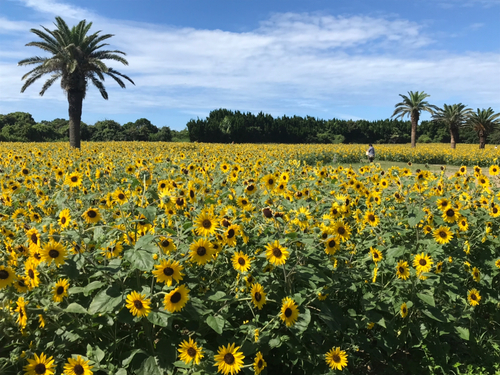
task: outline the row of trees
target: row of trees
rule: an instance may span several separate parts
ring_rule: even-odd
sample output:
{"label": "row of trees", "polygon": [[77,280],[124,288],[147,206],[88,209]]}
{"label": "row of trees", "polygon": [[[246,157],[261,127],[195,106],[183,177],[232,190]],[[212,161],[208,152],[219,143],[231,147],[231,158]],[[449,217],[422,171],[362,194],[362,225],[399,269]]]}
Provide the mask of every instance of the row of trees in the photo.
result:
{"label": "row of trees", "polygon": [[[151,123],[148,119],[142,118],[133,122],[129,122],[123,125],[113,120],[105,120],[96,122],[94,125],[88,125],[81,121],[80,133],[82,141],[189,141],[187,130],[179,131],[172,130],[167,126],[159,128]],[[0,141],[21,142],[38,142],[67,141],[70,137],[70,120],[58,118],[51,121],[42,121],[38,123],[34,120],[31,114],[23,112],[15,112],[4,115],[0,115]]]}

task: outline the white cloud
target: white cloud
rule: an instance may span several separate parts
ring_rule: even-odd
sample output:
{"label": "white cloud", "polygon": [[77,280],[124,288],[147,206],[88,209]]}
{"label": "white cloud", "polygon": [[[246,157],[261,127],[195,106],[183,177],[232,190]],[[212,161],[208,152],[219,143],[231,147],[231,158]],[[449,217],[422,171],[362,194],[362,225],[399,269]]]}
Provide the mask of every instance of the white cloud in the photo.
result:
{"label": "white cloud", "polygon": [[[105,19],[85,9],[71,6],[52,0],[21,0],[25,5],[45,15],[61,15],[78,21],[84,17],[95,22],[91,31],[102,30],[116,35],[109,40],[111,47],[128,52],[129,67],[111,61],[111,66],[128,75],[135,81],[136,86],[128,85],[126,90],[122,90],[110,79],[105,81],[111,100],[104,102],[95,88],[90,88],[83,110],[106,114],[140,112],[147,113],[149,109],[169,108],[192,113],[223,107],[235,109],[276,113],[293,110],[297,112],[311,111],[322,112],[333,106],[392,106],[400,99],[398,94],[410,91],[427,91],[435,104],[459,97],[461,102],[474,106],[500,106],[500,100],[498,96],[500,53],[462,54],[432,51],[433,40],[422,25],[404,19],[360,16],[334,16],[322,14],[292,13],[274,14],[254,30],[246,32],[171,27],[112,19]],[[0,54],[0,113],[5,102],[28,101],[38,97],[39,86],[29,88],[24,94],[20,94],[20,78],[26,70],[6,64],[8,56]],[[57,85],[45,93],[48,102],[58,102],[63,109],[66,99]],[[11,58],[28,57],[39,52],[19,46],[9,50]],[[33,39],[26,24],[12,23],[4,18],[13,31],[22,33],[24,38]]]}

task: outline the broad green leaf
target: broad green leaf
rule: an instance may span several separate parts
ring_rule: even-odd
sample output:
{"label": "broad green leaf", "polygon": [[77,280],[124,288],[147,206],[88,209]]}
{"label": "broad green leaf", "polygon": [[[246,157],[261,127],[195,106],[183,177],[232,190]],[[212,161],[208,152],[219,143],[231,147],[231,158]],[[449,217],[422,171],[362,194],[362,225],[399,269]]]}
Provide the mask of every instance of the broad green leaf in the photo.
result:
{"label": "broad green leaf", "polygon": [[93,281],[83,288],[84,294],[86,296],[88,296],[90,293],[92,291],[99,288],[104,285],[104,283],[100,281]]}
{"label": "broad green leaf", "polygon": [[129,353],[127,358],[122,361],[122,366],[126,367],[127,366],[130,364],[136,354],[140,353],[143,354],[147,354],[141,349],[134,349]]}
{"label": "broad green leaf", "polygon": [[150,356],[142,362],[141,366],[137,372],[136,374],[139,375],[163,375],[163,371],[162,370],[157,363],[156,359],[152,356]]}
{"label": "broad green leaf", "polygon": [[461,337],[463,339],[468,341],[470,336],[469,329],[462,327],[455,327],[456,330],[460,338]]}
{"label": "broad green leaf", "polygon": [[95,296],[88,309],[89,314],[93,315],[96,314],[100,314],[110,312],[124,300],[124,298],[117,289],[112,286],[107,289],[100,292]]}
{"label": "broad green leaf", "polygon": [[170,322],[169,323],[169,319],[170,315],[163,311],[152,311],[147,317],[148,320],[155,325],[163,327],[168,327]]}
{"label": "broad green leaf", "polygon": [[155,246],[153,242],[155,237],[150,234],[145,235],[139,238],[134,246],[135,250],[143,249],[147,250],[151,250],[155,248]]}
{"label": "broad green leaf", "polygon": [[208,299],[214,301],[218,301],[220,300],[226,296],[226,293],[225,293],[221,291],[217,291],[216,293],[208,297]]}
{"label": "broad green leaf", "polygon": [[434,297],[431,295],[423,293],[417,293],[417,296],[424,302],[429,305],[433,307],[435,307],[435,304]]}
{"label": "broad green leaf", "polygon": [[65,311],[71,313],[83,314],[87,314],[87,310],[84,307],[77,303],[71,303],[70,306],[69,304],[65,310]]}
{"label": "broad green leaf", "polygon": [[206,322],[213,330],[219,334],[222,334],[224,326],[224,322],[225,322],[223,317],[219,315],[214,315],[216,316],[208,316],[206,320]]}
{"label": "broad green leaf", "polygon": [[126,251],[124,257],[129,261],[133,267],[142,271],[150,271],[153,269],[154,261],[152,257],[152,254],[146,251],[142,250],[137,250],[131,249]]}
{"label": "broad green leaf", "polygon": [[271,349],[277,347],[279,347],[281,344],[281,340],[278,338],[274,338],[269,341],[269,345]]}
{"label": "broad green leaf", "polygon": [[127,371],[124,369],[122,368],[118,370],[115,374],[116,375],[127,375]]}
{"label": "broad green leaf", "polygon": [[95,346],[94,351],[93,349],[94,359],[97,361],[95,362],[100,362],[104,359],[105,355],[104,351],[100,349],[100,347],[99,346]]}
{"label": "broad green leaf", "polygon": [[305,332],[308,327],[311,320],[311,316],[310,311],[309,309],[305,308],[303,313],[301,313],[300,312],[299,319],[295,325],[295,328],[299,331],[296,333],[300,334],[304,332]]}

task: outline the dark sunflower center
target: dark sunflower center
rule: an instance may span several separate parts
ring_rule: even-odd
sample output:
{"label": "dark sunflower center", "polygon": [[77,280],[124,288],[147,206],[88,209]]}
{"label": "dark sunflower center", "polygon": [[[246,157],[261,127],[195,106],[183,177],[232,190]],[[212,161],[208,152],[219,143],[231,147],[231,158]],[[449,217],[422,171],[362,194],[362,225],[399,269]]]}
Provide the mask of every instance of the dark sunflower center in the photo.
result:
{"label": "dark sunflower center", "polygon": [[495,215],[498,211],[498,210],[495,206],[492,211]]}
{"label": "dark sunflower center", "polygon": [[73,176],[72,178],[71,176],[71,182],[73,182],[74,183],[78,181],[78,177],[77,176]]}
{"label": "dark sunflower center", "polygon": [[74,366],[73,371],[76,375],[83,375],[84,373],[84,368],[79,364],[78,364]]}
{"label": "dark sunflower center", "polygon": [[32,234],[30,238],[33,243],[36,244],[37,244],[38,238],[36,234]]}
{"label": "dark sunflower center", "polygon": [[231,239],[232,238],[234,237],[235,233],[234,229],[229,229],[229,231],[227,233],[227,238]]}
{"label": "dark sunflower center", "polygon": [[403,274],[405,272],[405,268],[403,267],[399,267],[398,271],[399,271],[400,274]]}
{"label": "dark sunflower center", "polygon": [[8,271],[4,270],[0,270],[0,279],[3,280],[8,279],[9,275],[10,275]]}
{"label": "dark sunflower center", "polygon": [[165,267],[163,271],[164,275],[168,276],[172,276],[174,273],[174,272],[173,268],[169,267]]}
{"label": "dark sunflower center", "polygon": [[182,206],[184,204],[184,200],[182,198],[178,198],[176,199],[176,203],[178,206]]}
{"label": "dark sunflower center", "polygon": [[282,251],[278,248],[273,248],[272,252],[274,256],[275,257],[277,258],[281,258],[282,254]]}
{"label": "dark sunflower center", "polygon": [[197,353],[197,352],[193,347],[189,347],[187,350],[187,354],[191,357],[195,357]]}
{"label": "dark sunflower center", "polygon": [[238,260],[238,263],[242,266],[244,266],[246,263],[245,259],[242,257],[241,256]]}
{"label": "dark sunflower center", "polygon": [[336,209],[332,209],[332,213],[333,215],[337,215],[338,214],[338,210]]}
{"label": "dark sunflower center", "polygon": [[257,366],[259,369],[263,367],[263,361],[261,359],[257,362]]}
{"label": "dark sunflower center", "polygon": [[23,279],[19,279],[21,280],[18,280],[18,285],[23,288],[27,286],[26,285]]}
{"label": "dark sunflower center", "polygon": [[175,292],[170,298],[171,303],[175,303],[174,304],[179,302],[180,301],[182,296],[180,292]]}
{"label": "dark sunflower center", "polygon": [[141,310],[143,307],[143,303],[141,301],[137,300],[136,300],[133,302],[135,307],[137,310]]}
{"label": "dark sunflower center", "polygon": [[170,241],[166,239],[162,241],[161,244],[163,247],[168,247],[170,243]]}
{"label": "dark sunflower center", "polygon": [[375,216],[372,214],[371,213],[368,217],[368,220],[371,222],[375,221]]}
{"label": "dark sunflower center", "polygon": [[207,252],[205,247],[199,247],[197,250],[197,254],[198,256],[202,256],[206,255]]}
{"label": "dark sunflower center", "polygon": [[61,219],[61,224],[65,224],[67,219],[65,218],[67,217],[62,216],[64,217],[61,217],[60,221]]}
{"label": "dark sunflower center", "polygon": [[341,359],[339,355],[335,354],[332,357],[332,361],[335,363],[340,363],[341,361]]}
{"label": "dark sunflower center", "polygon": [[205,219],[204,221],[203,219],[202,226],[206,229],[210,229],[212,225],[211,221],[209,219]]}
{"label": "dark sunflower center", "polygon": [[121,194],[118,194],[118,199],[121,200],[125,199],[125,195],[123,193],[119,193]]}
{"label": "dark sunflower center", "polygon": [[473,292],[470,297],[472,300],[476,300],[477,298],[477,297]]}
{"label": "dark sunflower center", "polygon": [[192,190],[190,190],[189,193],[190,198],[194,198],[195,196],[195,192]]}
{"label": "dark sunflower center", "polygon": [[260,292],[255,292],[254,297],[257,302],[260,302],[262,298],[262,296]]}
{"label": "dark sunflower center", "polygon": [[455,214],[454,210],[453,209],[449,209],[446,211],[446,215],[449,217],[453,217]]}
{"label": "dark sunflower center", "polygon": [[264,208],[262,212],[263,212],[263,215],[267,218],[271,218],[272,216],[272,210],[269,208]]}
{"label": "dark sunflower center", "polygon": [[403,309],[404,310],[402,310],[404,314],[406,314],[407,310],[405,306]]}
{"label": "dark sunflower center", "polygon": [[329,247],[332,248],[336,246],[336,241],[332,239],[332,240],[329,241],[328,244]]}
{"label": "dark sunflower center", "polygon": [[227,228],[228,227],[230,226],[230,222],[226,219],[223,219],[222,221],[222,225]]}
{"label": "dark sunflower center", "polygon": [[40,363],[35,366],[34,370],[36,374],[45,374],[46,372],[46,368],[45,364],[41,363]]}
{"label": "dark sunflower center", "polygon": [[63,286],[59,286],[56,291],[57,295],[60,295],[64,293],[64,288]]}
{"label": "dark sunflower center", "polygon": [[87,216],[92,219],[93,217],[94,219],[97,215],[97,212],[93,210],[89,210],[87,213]]}
{"label": "dark sunflower center", "polygon": [[444,239],[445,238],[447,238],[447,233],[444,231],[440,231],[439,234],[440,237]]}
{"label": "dark sunflower center", "polygon": [[35,274],[33,270],[31,268],[28,272],[28,276],[32,279],[36,278],[35,277]]}
{"label": "dark sunflower center", "polygon": [[247,188],[248,191],[253,191],[255,187],[253,186],[255,185],[249,185]]}
{"label": "dark sunflower center", "polygon": [[419,263],[421,266],[425,266],[427,265],[427,261],[425,259],[421,259],[420,258]]}
{"label": "dark sunflower center", "polygon": [[292,314],[292,310],[289,308],[287,308],[284,313],[284,314],[288,319]]}
{"label": "dark sunflower center", "polygon": [[374,253],[373,256],[375,258],[379,258],[379,257],[378,253]]}
{"label": "dark sunflower center", "polygon": [[224,360],[226,364],[231,365],[235,362],[235,358],[233,354],[229,353],[226,353],[224,356]]}
{"label": "dark sunflower center", "polygon": [[58,250],[52,249],[50,251],[49,249],[48,255],[52,258],[58,258],[60,254]]}
{"label": "dark sunflower center", "polygon": [[344,227],[340,226],[342,227],[339,227],[337,231],[339,233],[337,234],[344,235],[346,231]]}

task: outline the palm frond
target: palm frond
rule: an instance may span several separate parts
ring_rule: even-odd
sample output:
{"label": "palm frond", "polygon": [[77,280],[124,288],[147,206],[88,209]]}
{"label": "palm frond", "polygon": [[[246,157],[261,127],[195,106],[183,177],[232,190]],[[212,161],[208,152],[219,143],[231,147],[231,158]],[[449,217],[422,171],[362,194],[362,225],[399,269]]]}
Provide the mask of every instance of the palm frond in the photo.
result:
{"label": "palm frond", "polygon": [[43,96],[47,89],[51,87],[54,82],[62,76],[62,73],[55,73],[51,78],[46,81],[41,90],[39,94],[41,95],[39,96]]}
{"label": "palm frond", "polygon": [[108,74],[112,74],[117,75],[127,80],[133,84],[134,86],[135,84],[132,79],[131,79],[127,76],[117,71],[112,68],[109,68],[108,70]]}
{"label": "palm frond", "polygon": [[18,66],[30,65],[34,64],[38,64],[42,63],[48,59],[37,56],[34,57],[28,58],[20,61],[18,62]]}
{"label": "palm frond", "polygon": [[94,75],[90,75],[91,80],[95,87],[96,86],[99,90],[100,92],[102,97],[106,100],[108,99],[108,95],[106,90],[102,82],[95,77]]}

